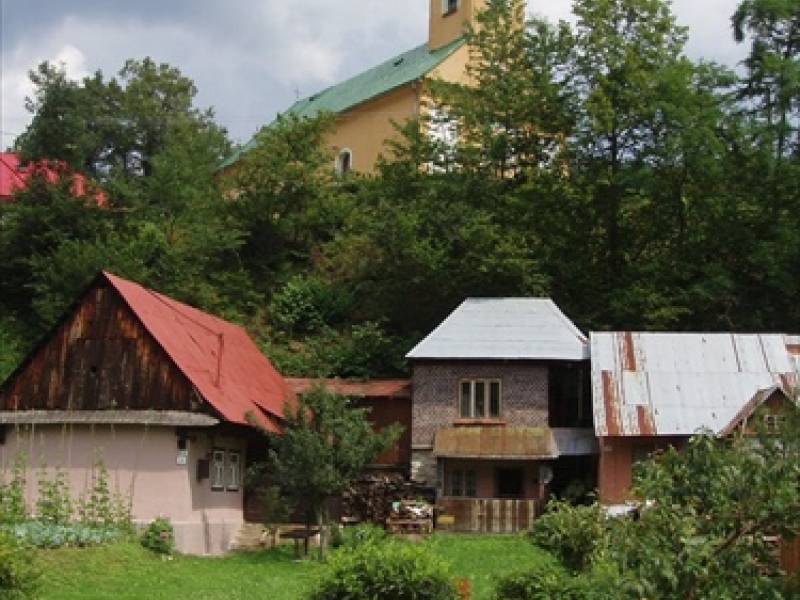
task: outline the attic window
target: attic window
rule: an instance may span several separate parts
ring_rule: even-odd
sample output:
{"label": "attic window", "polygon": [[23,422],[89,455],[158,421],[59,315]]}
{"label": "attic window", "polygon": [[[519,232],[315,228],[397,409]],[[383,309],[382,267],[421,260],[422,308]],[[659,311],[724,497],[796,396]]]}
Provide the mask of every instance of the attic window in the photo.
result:
{"label": "attic window", "polygon": [[442,16],[448,15],[457,11],[459,7],[459,0],[442,0]]}
{"label": "attic window", "polygon": [[336,173],[340,175],[346,175],[352,168],[352,150],[345,148],[340,151],[337,156],[335,165]]}
{"label": "attic window", "polygon": [[770,413],[763,416],[763,423],[765,431],[769,433],[778,433],[780,430],[784,422],[784,415],[780,414],[774,414]]}

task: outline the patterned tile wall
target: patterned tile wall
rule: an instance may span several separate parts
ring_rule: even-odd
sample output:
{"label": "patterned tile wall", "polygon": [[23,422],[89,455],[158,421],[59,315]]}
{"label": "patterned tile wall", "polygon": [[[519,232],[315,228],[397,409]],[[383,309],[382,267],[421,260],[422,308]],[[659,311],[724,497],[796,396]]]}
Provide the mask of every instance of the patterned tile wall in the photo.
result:
{"label": "patterned tile wall", "polygon": [[432,448],[436,428],[450,426],[459,418],[459,396],[460,382],[465,379],[501,379],[501,418],[509,426],[546,427],[548,423],[548,367],[526,363],[451,363],[429,363],[415,364],[413,370],[413,382],[412,449]]}

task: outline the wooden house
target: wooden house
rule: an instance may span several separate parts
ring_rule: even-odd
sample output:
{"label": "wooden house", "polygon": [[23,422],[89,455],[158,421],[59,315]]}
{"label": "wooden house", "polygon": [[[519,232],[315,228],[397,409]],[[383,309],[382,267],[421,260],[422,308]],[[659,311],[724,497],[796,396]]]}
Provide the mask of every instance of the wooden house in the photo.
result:
{"label": "wooden house", "polygon": [[227,551],[243,522],[244,498],[242,480],[250,440],[257,442],[261,436],[250,424],[253,420],[266,430],[279,431],[285,402],[293,400],[291,389],[241,328],[106,272],[97,276],[86,292],[0,387],[0,466],[7,467],[22,455],[32,473],[28,480],[28,498],[32,503],[37,493],[34,474],[43,466],[51,473],[59,468],[68,474],[74,498],[85,490],[96,475],[96,463],[100,459],[108,472],[111,491],[129,500],[134,521],[143,524],[163,515],[173,522],[178,550],[189,553],[216,554]]}
{"label": "wooden house", "polygon": [[438,506],[454,517],[454,529],[466,531],[514,531],[527,529],[542,509],[551,492],[564,496],[592,491],[595,484],[597,446],[592,428],[588,340],[549,298],[470,298],[463,303],[407,355],[412,365],[412,479],[435,486]]}

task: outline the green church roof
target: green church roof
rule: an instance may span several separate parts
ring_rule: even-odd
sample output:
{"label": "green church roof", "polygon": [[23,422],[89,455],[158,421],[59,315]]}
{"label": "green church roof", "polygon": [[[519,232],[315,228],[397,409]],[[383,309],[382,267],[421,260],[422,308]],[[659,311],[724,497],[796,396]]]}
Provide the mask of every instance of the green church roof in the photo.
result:
{"label": "green church roof", "polygon": [[[340,113],[369,100],[423,77],[429,73],[463,44],[465,40],[461,38],[432,51],[424,44],[397,56],[373,68],[352,77],[342,82],[296,102],[286,112],[302,117],[311,118],[322,112]],[[250,141],[225,160],[220,166],[220,170],[235,164],[243,155],[257,145],[254,137]]]}

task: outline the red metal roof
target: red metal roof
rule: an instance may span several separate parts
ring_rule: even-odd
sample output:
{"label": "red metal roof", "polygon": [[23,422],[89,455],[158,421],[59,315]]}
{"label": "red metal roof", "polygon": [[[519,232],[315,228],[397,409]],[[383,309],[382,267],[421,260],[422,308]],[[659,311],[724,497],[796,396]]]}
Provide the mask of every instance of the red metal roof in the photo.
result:
{"label": "red metal roof", "polygon": [[[83,175],[74,173],[69,175],[69,169],[65,163],[58,161],[51,164],[45,161],[23,164],[16,153],[3,151],[0,155],[0,202],[10,202],[14,192],[25,188],[28,180],[32,174],[36,173],[44,176],[49,182],[54,183],[63,175],[67,175],[71,177],[73,182],[72,191],[76,196],[82,196],[88,192],[89,186],[87,180]],[[100,190],[94,193],[98,205],[103,206],[107,205],[107,198]]]}
{"label": "red metal roof", "polygon": [[261,425],[271,431],[279,431],[285,402],[294,402],[293,392],[282,377],[256,346],[246,332],[240,327],[104,271],[104,276],[112,287],[117,290],[148,331],[172,359],[177,367],[191,382],[202,397],[226,420],[235,423],[246,424],[248,413],[254,415]]}
{"label": "red metal roof", "polygon": [[346,396],[370,398],[389,397],[398,397],[409,398],[411,393],[411,381],[406,379],[394,380],[353,381],[334,379],[286,378],[286,382],[295,394],[302,394],[311,391],[316,385],[323,384],[329,391]]}

